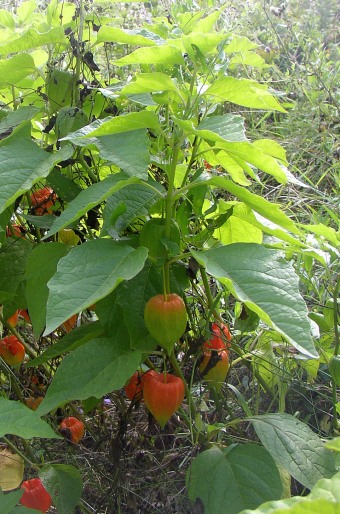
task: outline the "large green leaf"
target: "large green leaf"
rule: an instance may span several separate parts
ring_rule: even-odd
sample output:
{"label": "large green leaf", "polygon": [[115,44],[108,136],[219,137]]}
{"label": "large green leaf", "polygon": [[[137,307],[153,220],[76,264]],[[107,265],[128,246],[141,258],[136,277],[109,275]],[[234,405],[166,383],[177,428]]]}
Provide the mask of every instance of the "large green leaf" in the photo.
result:
{"label": "large green leaf", "polygon": [[140,179],[132,177],[129,178],[125,173],[121,172],[109,176],[101,182],[96,183],[81,191],[79,195],[75,198],[55,221],[47,235],[46,234],[45,239],[56,233],[60,230],[70,225],[77,220],[92,208],[101,203],[108,197],[122,188],[134,183],[139,183]]}
{"label": "large green leaf", "polygon": [[59,326],[71,316],[88,307],[111,292],[121,281],[131,279],[142,269],[147,256],[147,248],[140,248],[135,250],[130,247],[114,241],[105,239],[97,239],[75,247],[63,258],[59,262],[57,272],[48,283],[50,292],[47,305],[47,323],[45,334],[49,334]]}
{"label": "large green leaf", "polygon": [[40,418],[38,414],[19,402],[0,397],[0,437],[7,435],[16,435],[25,439],[30,439],[34,437],[45,438],[61,438],[60,434],[56,434],[46,422]]}
{"label": "large green leaf", "polygon": [[28,241],[21,239],[7,238],[0,250],[0,303],[5,303],[10,299],[14,299],[16,293],[20,284],[23,280],[26,263],[32,249],[32,245]]}
{"label": "large green leaf", "polygon": [[0,148],[0,212],[4,211],[10,205],[21,195],[31,188],[35,183],[41,179],[46,177],[54,166],[59,162],[70,158],[73,153],[71,145],[63,147],[60,151],[50,154],[42,149],[30,139],[9,138]]}
{"label": "large green leaf", "polygon": [[[206,177],[205,181],[197,182],[197,186],[201,187],[203,183],[211,185],[218,188],[224,189],[243,202],[256,212],[265,218],[271,221],[277,225],[295,234],[299,234],[299,231],[293,220],[288,217],[281,209],[279,205],[268,201],[264,198],[249,191],[243,187],[236,184],[232,181],[221,176],[215,176],[214,178]],[[195,187],[193,182],[191,187]]]}
{"label": "large green leaf", "polygon": [[169,44],[167,45],[147,47],[140,48],[125,56],[114,61],[115,66],[124,66],[132,64],[163,64],[167,65],[184,64],[184,60],[181,50]]}
{"label": "large green leaf", "polygon": [[193,134],[209,141],[221,142],[230,141],[237,142],[242,141],[246,141],[247,139],[245,135],[244,118],[238,115],[230,114],[226,114],[222,116],[214,116],[204,119],[196,128],[193,123],[193,122],[185,120],[176,119],[176,123],[184,130],[186,134]]}
{"label": "large green leaf", "polygon": [[[12,491],[12,492],[4,494],[0,487],[0,512],[3,514],[13,514],[13,513],[17,514],[17,509],[15,509],[15,507],[19,501],[23,493],[23,490]],[[38,511],[28,510],[26,511],[30,513],[28,514],[38,513]]]}
{"label": "large green leaf", "polygon": [[99,398],[111,391],[120,389],[137,368],[141,360],[141,353],[131,349],[125,331],[125,324],[116,326],[116,333],[110,338],[101,338],[95,339],[81,346],[66,356],[58,368],[52,382],[47,391],[45,398],[36,411],[38,415],[43,415],[60,405],[73,400],[84,400],[92,396]]}
{"label": "large green leaf", "polygon": [[163,187],[157,183],[151,184],[140,183],[138,184],[132,184],[125,187],[118,192],[107,199],[106,206],[103,212],[103,230],[113,235],[112,231],[119,234],[138,216],[144,216],[148,215],[150,207],[160,198]]}
{"label": "large green leaf", "polygon": [[23,106],[15,111],[10,111],[5,117],[1,119],[0,124],[0,135],[18,126],[22,123],[31,119],[39,112],[39,108],[32,106]]}
{"label": "large green leaf", "polygon": [[67,254],[69,247],[63,244],[54,242],[37,245],[32,251],[28,259],[25,272],[26,284],[26,296],[27,304],[35,335],[38,337],[44,329],[46,320],[46,305],[49,292],[47,284],[51,277],[55,274],[59,260]]}
{"label": "large green leaf", "polygon": [[252,444],[247,444],[224,449],[213,447],[203,452],[194,459],[187,473],[187,484],[189,496],[194,502],[198,497],[203,504],[205,514],[238,514],[243,508],[255,508],[263,502],[280,498],[282,493],[282,485],[279,472],[270,454],[262,447]]}
{"label": "large green leaf", "polygon": [[12,13],[7,10],[3,9],[0,9],[0,25],[8,28],[13,29],[15,28],[15,21]]}
{"label": "large green leaf", "polygon": [[306,487],[311,489],[319,479],[331,477],[335,472],[335,464],[334,457],[331,451],[325,448],[323,441],[304,423],[291,415],[278,413],[249,417],[252,422],[259,438],[266,449],[270,452],[276,463],[284,468],[297,480]]}
{"label": "large green leaf", "polygon": [[133,80],[122,89],[121,93],[126,95],[133,94],[149,93],[163,91],[170,91],[177,92],[177,87],[173,79],[164,73],[158,72],[152,73],[140,73],[135,76]]}
{"label": "large green leaf", "polygon": [[266,502],[255,510],[243,510],[240,514],[338,514],[340,511],[340,471],[329,479],[322,479],[317,482],[308,496],[300,496],[272,502]]}
{"label": "large green leaf", "polygon": [[123,115],[110,118],[106,121],[105,121],[98,127],[86,134],[88,138],[103,136],[142,129],[144,128],[155,129],[155,130],[159,128],[159,123],[157,115],[153,112],[149,111],[139,111]]}
{"label": "large green leaf", "polygon": [[19,53],[33,48],[37,48],[43,45],[53,43],[62,43],[68,46],[69,42],[65,35],[63,26],[53,28],[44,33],[40,33],[35,29],[30,29],[26,32],[22,34],[20,31],[16,34],[19,36],[14,39],[0,43],[0,56],[5,57],[9,54],[14,53]]}
{"label": "large green leaf", "polygon": [[[104,25],[99,29],[97,37],[97,43],[104,42],[116,42],[124,44],[136,45],[141,46],[153,46],[157,43],[154,40],[155,34],[149,32],[144,29],[144,31],[136,30],[124,30],[118,27],[111,27]],[[145,36],[150,34],[150,38]]]}
{"label": "large green leaf", "polygon": [[251,50],[258,47],[258,45],[250,40],[246,37],[237,35],[236,34],[232,36],[232,40],[229,44],[225,46],[224,51],[227,53],[243,52]]}
{"label": "large green leaf", "polygon": [[262,148],[251,143],[247,142],[241,142],[237,143],[233,142],[223,142],[218,145],[223,148],[236,160],[240,163],[245,163],[244,169],[247,169],[248,164],[250,164],[274,177],[279,183],[287,183],[287,175],[284,168],[280,166],[279,162],[269,154],[265,152],[270,151],[266,146]]}
{"label": "large green leaf", "polygon": [[83,483],[81,475],[78,469],[71,465],[59,464],[52,464],[40,470],[39,475],[45,488],[51,495],[53,502],[59,514],[68,514],[73,511],[79,502],[81,497],[83,487]]}
{"label": "large green leaf", "polygon": [[4,61],[0,61],[0,88],[10,85],[15,85],[26,77],[34,72],[35,66],[33,58],[28,54],[23,53],[15,55],[9,59]]}
{"label": "large green leaf", "polygon": [[268,110],[276,110],[282,112],[286,112],[285,110],[269,92],[267,86],[248,79],[239,79],[229,76],[227,77],[222,77],[214,81],[212,85],[203,93],[203,96],[213,96],[217,98],[218,102],[227,101],[243,106],[253,108],[258,108]]}
{"label": "large green leaf", "polygon": [[95,144],[99,151],[101,157],[113,163],[122,170],[127,173],[127,175],[136,177],[147,180],[148,167],[150,163],[150,157],[148,149],[148,145],[149,141],[147,135],[146,129],[141,129],[96,138]]}
{"label": "large green leaf", "polygon": [[296,348],[302,353],[311,358],[318,356],[313,343],[310,324],[308,318],[306,306],[299,292],[298,279],[291,264],[283,259],[281,253],[253,243],[236,243],[202,252],[192,252],[197,261],[206,267],[207,271],[227,287],[235,297],[244,303],[251,310],[257,313],[264,322],[283,336]]}

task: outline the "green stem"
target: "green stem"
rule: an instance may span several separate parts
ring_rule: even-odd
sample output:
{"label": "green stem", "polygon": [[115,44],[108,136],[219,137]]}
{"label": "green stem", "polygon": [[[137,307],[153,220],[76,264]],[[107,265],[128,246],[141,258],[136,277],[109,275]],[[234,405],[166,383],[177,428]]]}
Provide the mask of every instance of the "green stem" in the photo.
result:
{"label": "green stem", "polygon": [[83,38],[84,16],[84,9],[83,0],[80,0],[79,5],[79,26],[77,46],[76,65],[74,77],[73,100],[73,105],[77,106],[80,101],[80,93],[79,86],[80,74],[82,59],[82,42]]}
{"label": "green stem", "polygon": [[[334,356],[337,356],[339,353],[340,342],[338,324],[338,297],[340,280],[340,276],[339,276],[335,285],[333,293],[333,305],[334,325],[335,347],[334,352]],[[334,430],[338,430],[338,423],[337,400],[337,385],[332,378],[332,393],[333,415],[333,426]]]}
{"label": "green stem", "polygon": [[[39,470],[39,466],[35,463],[30,460],[6,437],[4,435],[2,438],[5,442],[8,447],[15,453],[22,458],[24,462],[25,462],[31,467],[37,471]],[[25,447],[25,451],[27,452],[27,444],[23,439],[22,441]],[[30,448],[28,453],[32,454]]]}
{"label": "green stem", "polygon": [[338,325],[338,299],[340,280],[340,276],[339,274],[333,293],[333,306],[334,324],[335,346],[334,354],[335,356],[339,354],[340,342],[339,332]]}
{"label": "green stem", "polygon": [[93,183],[97,183],[98,182],[98,178],[87,163],[86,162],[83,156],[82,152],[81,151],[78,155],[78,160],[88,174],[89,177]]}
{"label": "green stem", "polygon": [[203,284],[206,296],[211,313],[212,314],[213,314],[215,318],[221,321],[223,321],[220,316],[217,310],[216,311],[216,306],[215,301],[212,295],[211,290],[209,285],[208,276],[205,269],[201,267],[200,270]]}
{"label": "green stem", "polygon": [[24,403],[24,401],[19,386],[16,375],[13,372],[11,368],[2,363],[1,359],[0,361],[0,368],[4,374],[8,377],[10,384],[13,388],[19,400],[23,403]]}
{"label": "green stem", "polygon": [[195,405],[194,403],[187,383],[182,372],[182,371],[174,354],[174,352],[171,352],[168,356],[170,362],[175,372],[175,374],[181,378],[184,384],[185,390],[185,395],[186,395],[189,407],[190,413],[191,418],[195,419],[196,409]]}
{"label": "green stem", "polygon": [[[168,170],[168,187],[167,194],[165,200],[165,237],[170,240],[171,236],[171,228],[172,216],[173,198],[172,200],[173,193],[176,168],[178,160],[178,156],[180,145],[180,139],[174,146],[171,163]],[[165,285],[166,293],[170,293],[170,263],[168,260],[164,265],[164,281]]]}

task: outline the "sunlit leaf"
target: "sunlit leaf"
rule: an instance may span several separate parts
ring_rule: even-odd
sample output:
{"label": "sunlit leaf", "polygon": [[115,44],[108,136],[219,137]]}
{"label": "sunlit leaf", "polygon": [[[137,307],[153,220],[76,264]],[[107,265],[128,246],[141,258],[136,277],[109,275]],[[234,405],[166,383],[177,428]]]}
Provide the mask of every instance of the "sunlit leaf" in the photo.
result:
{"label": "sunlit leaf", "polygon": [[236,243],[202,252],[192,252],[196,260],[206,267],[207,271],[227,287],[236,298],[241,301],[251,310],[255,312],[265,323],[283,336],[296,348],[301,352],[311,358],[318,357],[311,335],[311,329],[306,306],[300,294],[298,279],[291,264],[283,259],[280,253],[257,244],[249,243]]}

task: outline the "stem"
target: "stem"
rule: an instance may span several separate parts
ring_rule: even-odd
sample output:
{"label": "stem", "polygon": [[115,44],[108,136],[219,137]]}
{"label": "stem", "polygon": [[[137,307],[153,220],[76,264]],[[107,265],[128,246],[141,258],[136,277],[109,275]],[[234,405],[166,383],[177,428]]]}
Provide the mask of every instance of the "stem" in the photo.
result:
{"label": "stem", "polygon": [[79,26],[77,46],[76,66],[75,71],[74,78],[74,82],[73,97],[74,105],[78,105],[80,98],[79,84],[82,59],[81,60],[82,48],[83,31],[84,21],[84,9],[83,0],[79,0]]}
{"label": "stem", "polygon": [[339,276],[336,283],[333,293],[333,300],[334,304],[333,306],[334,324],[335,346],[334,354],[335,356],[339,354],[340,345],[340,341],[338,325],[338,296],[340,281],[340,276]]}
{"label": "stem", "polygon": [[336,406],[337,402],[337,386],[334,380],[332,378],[332,401],[333,419],[332,421],[333,429],[336,430],[338,429],[338,421],[337,417],[338,415]]}
{"label": "stem", "polygon": [[25,403],[24,402],[18,382],[16,377],[11,368],[7,366],[0,360],[0,368],[5,373],[3,374],[7,375],[10,382],[11,388],[12,386],[19,400],[23,403]]}
{"label": "stem", "polygon": [[86,162],[84,158],[82,153],[80,152],[78,156],[78,160],[88,174],[89,177],[93,183],[97,183],[98,182],[98,178],[87,163]]}
{"label": "stem", "polygon": [[168,357],[171,364],[177,376],[179,376],[183,381],[185,388],[185,394],[187,398],[188,401],[191,418],[194,418],[196,413],[196,408],[194,403],[188,386],[181,369],[176,358],[173,351]]}
{"label": "stem", "polygon": [[[333,293],[333,301],[334,329],[335,343],[334,356],[337,356],[339,353],[340,342],[338,324],[338,296],[340,280],[340,276],[339,276],[335,285]],[[337,385],[332,378],[332,390],[333,418],[333,422],[332,422],[334,430],[337,430],[338,426],[338,415],[336,406],[337,402]]]}
{"label": "stem", "polygon": [[215,301],[212,295],[211,290],[209,285],[208,276],[205,269],[201,267],[200,270],[203,283],[205,292],[210,310],[211,314],[213,314],[215,318],[222,322],[223,321],[220,316],[217,310],[216,309]]}
{"label": "stem", "polygon": [[[4,435],[2,438],[5,442],[8,447],[15,453],[22,458],[24,462],[25,462],[31,467],[37,471],[39,471],[39,466],[30,460],[6,437]],[[27,444],[23,439],[22,441],[23,443],[27,452],[27,448],[28,450]],[[29,453],[33,456],[31,453],[30,448],[28,452]]]}
{"label": "stem", "polygon": [[[172,211],[173,201],[172,197],[173,193],[176,168],[178,160],[178,156],[180,145],[180,139],[174,146],[171,164],[170,164],[168,172],[168,187],[167,194],[165,200],[165,237],[169,240],[171,237],[171,231]],[[170,293],[170,263],[168,260],[164,265],[164,275],[165,293]]]}

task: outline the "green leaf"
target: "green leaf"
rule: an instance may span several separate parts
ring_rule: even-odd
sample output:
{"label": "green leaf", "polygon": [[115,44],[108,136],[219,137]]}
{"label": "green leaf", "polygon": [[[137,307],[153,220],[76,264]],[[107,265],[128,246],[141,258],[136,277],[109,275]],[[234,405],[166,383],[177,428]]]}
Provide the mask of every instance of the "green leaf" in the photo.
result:
{"label": "green leaf", "polygon": [[126,95],[135,94],[158,92],[163,91],[170,91],[177,92],[177,87],[173,79],[172,79],[167,75],[158,71],[153,73],[138,73],[131,82],[121,89],[121,93]]}
{"label": "green leaf", "polygon": [[237,158],[239,163],[243,162],[250,164],[274,177],[279,183],[287,183],[287,175],[284,169],[275,158],[265,153],[266,147],[263,148],[254,146],[252,143],[246,142],[235,143],[225,142],[220,145],[236,160]]}
{"label": "green leaf", "polygon": [[309,232],[311,232],[317,235],[321,236],[332,244],[335,248],[339,248],[340,241],[337,235],[337,232],[331,227],[329,227],[321,223],[320,223],[316,225],[300,225],[303,229]]}
{"label": "green leaf", "polygon": [[[254,213],[249,207],[242,203],[233,203],[233,213],[223,224],[214,231],[213,235],[217,238],[224,244],[229,244],[239,242],[251,242],[261,244],[263,239],[262,234],[262,230],[256,227],[256,219]],[[219,201],[219,212],[228,211],[231,205],[223,205],[224,201]]]}
{"label": "green leaf", "polygon": [[204,151],[204,158],[210,165],[215,167],[222,166],[226,172],[230,175],[234,182],[242,186],[249,186],[251,183],[246,177],[242,166],[225,151],[218,151],[211,147],[209,143],[202,141],[199,147],[200,151]]}
{"label": "green leaf", "polygon": [[253,423],[256,433],[264,446],[270,452],[276,463],[284,468],[298,481],[307,488],[311,489],[320,478],[330,478],[335,472],[335,465],[334,458],[331,451],[326,449],[322,440],[307,425],[291,415],[278,413],[273,413],[260,416],[252,416],[249,420]]}
{"label": "green leaf", "polygon": [[200,33],[207,34],[211,33],[213,30],[215,25],[220,18],[221,16],[221,12],[220,10],[216,10],[198,21],[197,22],[193,24],[193,28],[196,33]]}
{"label": "green leaf", "polygon": [[312,339],[306,306],[299,292],[298,278],[291,264],[282,259],[281,253],[253,243],[236,243],[202,252],[191,252],[196,260],[207,268],[208,272],[226,286],[237,299],[241,301],[251,310],[257,313],[264,322],[283,336],[296,348],[302,353],[310,358],[318,357]]}
{"label": "green leaf", "polygon": [[[161,275],[156,267],[147,264],[140,273],[131,280],[122,284],[117,291],[118,296],[117,301],[121,306],[130,337],[132,348],[146,348],[146,339],[149,333],[144,322],[144,311],[147,301],[153,296],[162,290],[162,279]],[[135,299],[131,303],[131,297]]]}
{"label": "green leaf", "polygon": [[190,121],[176,119],[176,123],[188,134],[193,134],[206,140],[219,142],[232,141],[246,141],[247,139],[245,135],[244,118],[238,115],[228,114],[221,116],[213,116],[205,119],[195,128],[193,123]]}
{"label": "green leaf", "polygon": [[105,331],[103,326],[97,321],[95,321],[90,323],[76,327],[69,333],[56,342],[36,358],[26,363],[26,367],[35,367],[54,358],[73,350],[87,342],[103,335]]}
{"label": "green leaf", "polygon": [[[219,211],[223,213],[233,206],[233,213],[230,225],[234,226],[236,230],[236,234],[239,232],[238,223],[240,223],[241,227],[245,227],[244,222],[251,225],[250,230],[251,231],[257,232],[257,229],[278,239],[288,242],[298,248],[305,248],[305,246],[301,241],[301,240],[293,236],[285,230],[281,229],[274,224],[263,218],[262,216],[251,214],[254,211],[249,211],[249,206],[246,208],[245,204],[239,204],[236,202],[224,202],[223,200],[219,200]],[[226,244],[230,242],[224,239],[225,235],[221,235],[220,240]],[[215,236],[218,237],[218,232],[216,231]],[[227,222],[225,227],[229,228]],[[246,232],[243,236],[247,237]],[[225,228],[222,225],[222,230]],[[244,239],[243,242],[247,242]]]}
{"label": "green leaf", "polygon": [[332,478],[319,480],[308,496],[293,497],[288,499],[265,503],[255,510],[243,510],[240,514],[326,514],[338,514],[340,502],[340,473],[336,473]]}
{"label": "green leaf", "polygon": [[[104,25],[99,29],[97,37],[97,43],[106,42],[116,42],[124,44],[143,46],[154,46],[156,43],[153,38],[155,38],[155,34],[153,34],[145,30],[144,29],[144,33],[150,35],[150,38],[145,36],[141,31],[133,30],[124,30],[120,28],[116,27],[111,27]],[[162,41],[159,37],[158,39]]]}
{"label": "green leaf", "polygon": [[281,161],[283,164],[288,165],[285,149],[279,144],[275,141],[270,139],[260,139],[262,140],[257,140],[252,143],[253,147],[261,149],[266,155],[269,155]]}
{"label": "green leaf", "polygon": [[95,144],[99,150],[99,155],[104,159],[114,164],[126,173],[127,175],[136,177],[147,180],[148,167],[150,163],[150,157],[148,149],[149,140],[145,129],[130,131],[96,138]]}
{"label": "green leaf", "polygon": [[161,46],[146,47],[140,48],[125,56],[114,61],[115,66],[124,66],[132,64],[164,64],[168,65],[183,64],[185,62],[181,51],[177,48],[169,44],[166,44]]}
{"label": "green leaf", "polygon": [[335,451],[340,452],[340,437],[337,437],[331,440],[326,442],[325,447],[328,449]]}
{"label": "green leaf", "polygon": [[[16,511],[15,507],[19,501],[23,493],[23,490],[12,491],[12,492],[4,494],[0,487],[0,512],[3,514],[12,514]],[[32,513],[35,512],[31,510],[28,512]],[[37,512],[39,511],[34,511]]]}
{"label": "green leaf", "polygon": [[15,111],[10,111],[5,117],[1,119],[0,124],[0,135],[18,126],[22,123],[26,121],[31,120],[37,113],[40,109],[36,107],[32,106],[22,106]]}
{"label": "green leaf", "polygon": [[74,511],[80,500],[83,487],[83,483],[81,475],[78,469],[71,465],[59,464],[52,464],[40,470],[39,475],[45,488],[51,495],[53,502],[59,514],[68,514]]}
{"label": "green leaf", "polygon": [[142,269],[147,256],[147,249],[141,248],[135,250],[130,247],[114,241],[105,239],[96,239],[75,247],[63,258],[59,262],[57,272],[48,283],[50,292],[47,305],[47,325],[44,333],[48,334],[58,327],[71,316],[88,307],[111,292],[121,281],[131,279]]}
{"label": "green leaf", "polygon": [[[69,203],[77,197],[82,190],[80,186],[62,174],[60,170],[55,167],[48,176],[46,181],[52,188],[59,198],[61,198],[64,202]],[[43,216],[46,217],[46,215]]]}
{"label": "green leaf", "polygon": [[37,245],[31,253],[28,259],[25,272],[26,284],[26,291],[27,305],[35,334],[37,338],[44,329],[46,320],[46,305],[49,292],[47,284],[51,277],[55,274],[59,260],[67,254],[70,248],[63,244],[54,242]]}
{"label": "green leaf", "polygon": [[256,108],[267,110],[276,110],[280,112],[286,112],[272,95],[267,91],[267,86],[248,79],[239,79],[230,76],[217,79],[203,94],[203,96],[215,96],[218,102],[224,101],[228,101],[245,107]]}
{"label": "green leaf", "polygon": [[67,227],[76,221],[94,207],[103,202],[108,197],[122,188],[134,183],[139,183],[140,179],[132,177],[130,179],[125,173],[121,172],[109,176],[100,182],[96,183],[81,191],[79,195],[74,199],[55,221],[52,226],[45,239],[56,233],[60,230]]}
{"label": "green leaf", "polygon": [[26,262],[32,249],[32,245],[26,240],[20,239],[7,238],[0,250],[0,303],[6,303],[10,297],[13,299],[20,285],[24,278],[24,271],[26,264]]}
{"label": "green leaf", "polygon": [[71,145],[63,147],[60,151],[52,154],[46,152],[29,139],[11,138],[0,147],[0,212],[2,212],[17,199],[21,195],[31,188],[37,182],[41,179],[46,177],[54,166],[59,162],[67,159],[71,157],[73,153]]}
{"label": "green leaf", "polygon": [[198,497],[203,502],[205,514],[238,514],[243,508],[255,508],[263,502],[280,498],[282,493],[282,485],[279,472],[270,454],[263,448],[254,444],[246,444],[222,449],[217,447],[213,447],[203,452],[195,458],[187,473],[187,484],[189,496],[194,502]]}
{"label": "green leaf", "polygon": [[110,338],[99,338],[91,341],[81,346],[66,356],[58,368],[52,382],[47,391],[45,398],[36,411],[38,415],[43,415],[60,405],[73,400],[84,400],[92,396],[99,398],[111,391],[120,389],[137,368],[141,360],[141,353],[130,349],[126,336],[124,324],[122,329],[118,324],[116,333]]}
{"label": "green leaf", "polygon": [[229,64],[232,70],[234,67],[234,65],[240,64],[243,66],[251,66],[259,68],[267,67],[265,60],[259,55],[258,54],[251,51],[250,52],[246,51],[247,52],[238,53],[231,58]]}
{"label": "green leaf", "polygon": [[140,216],[147,216],[150,208],[161,196],[161,190],[163,187],[156,183],[154,188],[152,184],[139,183],[141,184],[132,184],[125,187],[107,199],[105,208],[103,212],[103,230],[113,235],[110,231],[114,230],[116,234],[121,234],[134,219]]}
{"label": "green leaf", "polygon": [[16,38],[0,43],[0,56],[5,57],[9,54],[14,53],[20,53],[33,48],[37,48],[43,45],[53,43],[61,43],[69,47],[69,42],[65,35],[63,26],[59,27],[53,28],[44,33],[40,33],[35,29],[30,29],[23,34],[18,32]]}
{"label": "green leaf", "polygon": [[103,136],[142,129],[144,128],[157,129],[159,128],[159,123],[157,115],[153,112],[149,111],[139,111],[111,118],[107,121],[105,121],[97,128],[96,128],[84,136],[88,138]]}
{"label": "green leaf", "polygon": [[0,397],[0,437],[7,435],[15,435],[25,439],[30,439],[35,437],[44,438],[61,438],[61,435],[55,433],[52,429],[45,421],[40,419],[39,415],[21,403],[16,401],[12,401],[2,397]]}
{"label": "green leaf", "polygon": [[229,54],[230,53],[243,52],[251,50],[260,46],[248,39],[248,38],[243,36],[233,35],[231,42],[227,45],[225,46],[224,51]]}
{"label": "green leaf", "polygon": [[216,177],[208,178],[205,183],[226,190],[233,195],[238,198],[256,212],[265,218],[293,233],[298,234],[300,233],[294,222],[281,210],[279,205],[268,201],[262,197],[255,194],[227,179],[223,177]]}
{"label": "green leaf", "polygon": [[9,59],[4,61],[0,61],[0,89],[5,86],[10,85],[15,85],[26,77],[34,72],[35,66],[33,58],[28,54],[23,53],[15,55]]}
{"label": "green leaf", "polygon": [[15,21],[12,13],[7,10],[3,9],[0,9],[0,26],[2,26],[12,29],[16,28],[15,27]]}

